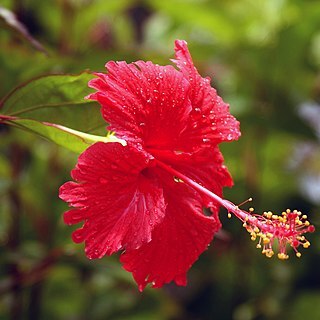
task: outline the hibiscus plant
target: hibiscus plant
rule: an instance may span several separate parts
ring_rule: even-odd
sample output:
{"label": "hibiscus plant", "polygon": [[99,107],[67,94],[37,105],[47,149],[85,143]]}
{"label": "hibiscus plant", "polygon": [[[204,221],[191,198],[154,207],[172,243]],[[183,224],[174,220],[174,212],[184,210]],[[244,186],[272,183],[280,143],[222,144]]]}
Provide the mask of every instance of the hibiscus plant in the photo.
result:
{"label": "hibiscus plant", "polygon": [[[214,236],[221,228],[219,210],[221,206],[227,209],[228,215],[237,217],[264,254],[270,258],[276,249],[278,258],[284,260],[288,258],[288,248],[292,247],[297,257],[301,256],[299,247],[308,248],[310,244],[303,234],[316,229],[300,211],[287,209],[279,215],[268,212],[257,214],[252,207],[247,212],[223,197],[223,187],[232,187],[233,181],[219,149],[219,143],[237,140],[240,136],[239,122],[229,113],[229,107],[211,86],[209,78],[203,78],[195,67],[185,41],[176,40],[174,65],[159,66],[151,62],[138,61],[131,63],[110,61],[106,65],[107,73],[93,73],[85,72],[79,75],[53,75],[39,78],[17,88],[1,102],[0,122],[27,130],[42,136],[61,146],[80,154],[77,164],[71,173],[72,179],[61,186],[58,196],[72,207],[64,213],[64,222],[69,225],[78,224],[82,225],[72,233],[72,240],[77,243],[85,242],[85,253],[90,260],[121,252],[120,260],[126,270],[131,272],[141,291],[149,282],[154,287],[161,287],[166,283],[173,281],[178,285],[186,285],[188,270],[212,241]],[[64,111],[73,107],[78,127],[69,126],[70,122]],[[88,92],[87,81],[92,89]]]}

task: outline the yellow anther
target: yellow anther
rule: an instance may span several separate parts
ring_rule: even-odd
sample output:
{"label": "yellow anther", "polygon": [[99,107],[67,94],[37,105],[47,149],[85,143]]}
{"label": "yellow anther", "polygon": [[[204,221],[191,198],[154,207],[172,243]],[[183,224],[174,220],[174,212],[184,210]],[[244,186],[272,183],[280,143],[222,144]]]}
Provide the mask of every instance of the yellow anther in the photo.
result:
{"label": "yellow anther", "polygon": [[308,241],[304,243],[303,246],[305,248],[309,248],[310,244],[310,242]]}
{"label": "yellow anther", "polygon": [[245,221],[243,224],[243,227],[247,228],[245,227],[247,227],[247,223]]}
{"label": "yellow anther", "polygon": [[309,226],[310,224],[310,222],[309,221],[305,221],[304,225],[305,223],[305,226]]}
{"label": "yellow anther", "polygon": [[252,241],[255,241],[256,240],[256,236],[254,235],[252,235],[251,238]]}
{"label": "yellow anther", "polygon": [[303,215],[302,218],[303,219],[307,219],[307,215]]}
{"label": "yellow anther", "polygon": [[250,207],[249,210],[249,212],[254,212],[254,208],[252,207]]}
{"label": "yellow anther", "polygon": [[249,219],[249,217],[247,215],[245,218],[245,221],[248,221]]}
{"label": "yellow anther", "polygon": [[272,215],[272,219],[277,220],[279,218],[278,215]]}
{"label": "yellow anther", "polygon": [[229,219],[232,217],[231,213],[227,213],[229,214],[227,215]]}
{"label": "yellow anther", "polygon": [[271,219],[272,215],[273,217],[272,211],[271,213],[270,211],[266,213],[266,217],[269,219]]}
{"label": "yellow anther", "polygon": [[274,254],[273,250],[269,249],[267,251],[266,249],[265,255],[269,258],[271,258]]}
{"label": "yellow anther", "polygon": [[301,257],[301,253],[300,252],[296,252],[296,255],[299,259]]}
{"label": "yellow anther", "polygon": [[292,211],[290,209],[286,209],[286,213],[290,213]]}
{"label": "yellow anther", "polygon": [[270,239],[266,237],[263,239],[263,243],[266,244],[270,243]]}
{"label": "yellow anther", "polygon": [[251,234],[252,230],[250,227],[251,226],[247,226],[246,228],[247,232]]}
{"label": "yellow anther", "polygon": [[278,253],[278,258],[282,260],[285,260],[289,258],[289,256],[287,254],[283,253]]}
{"label": "yellow anther", "polygon": [[253,231],[256,233],[258,233],[260,231],[258,227],[254,227]]}
{"label": "yellow anther", "polygon": [[260,249],[262,247],[260,243],[259,242],[256,246],[256,248]]}

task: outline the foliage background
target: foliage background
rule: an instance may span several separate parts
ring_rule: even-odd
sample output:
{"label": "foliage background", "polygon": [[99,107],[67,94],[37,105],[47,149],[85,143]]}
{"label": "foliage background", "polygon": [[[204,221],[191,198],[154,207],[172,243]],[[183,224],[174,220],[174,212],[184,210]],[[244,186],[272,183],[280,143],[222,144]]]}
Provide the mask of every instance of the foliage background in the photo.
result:
{"label": "foliage background", "polygon": [[[129,62],[141,59],[166,64],[173,55],[173,41],[178,38],[187,40],[195,62],[202,75],[213,76],[213,84],[231,107],[231,111],[241,122],[242,136],[239,142],[223,145],[222,150],[236,185],[225,193],[226,197],[236,203],[253,196],[256,211],[272,210],[279,213],[286,208],[297,209],[309,214],[310,220],[318,227],[320,222],[320,5],[318,1],[290,0],[151,0],[141,1],[119,0],[1,0],[0,5],[14,12],[30,33],[46,49],[47,54],[40,51],[0,18],[0,99],[18,85],[40,75],[58,73],[77,73],[86,69],[94,71],[102,70],[107,60],[125,60]],[[60,216],[67,206],[56,197],[59,186],[68,179],[70,170],[75,164],[77,155],[24,131],[0,125],[0,319],[202,319],[231,319],[240,320],[265,319],[320,320],[320,241],[318,232],[310,236],[312,246],[299,260],[293,256],[285,262],[264,258],[250,240],[238,221],[225,219],[226,213],[221,209],[224,230],[189,272],[189,286],[181,288],[171,284],[159,290],[149,289],[139,293],[129,273],[122,270],[117,257],[105,258],[99,261],[90,261],[85,258],[81,245],[74,245],[70,239],[71,228],[64,225]]]}

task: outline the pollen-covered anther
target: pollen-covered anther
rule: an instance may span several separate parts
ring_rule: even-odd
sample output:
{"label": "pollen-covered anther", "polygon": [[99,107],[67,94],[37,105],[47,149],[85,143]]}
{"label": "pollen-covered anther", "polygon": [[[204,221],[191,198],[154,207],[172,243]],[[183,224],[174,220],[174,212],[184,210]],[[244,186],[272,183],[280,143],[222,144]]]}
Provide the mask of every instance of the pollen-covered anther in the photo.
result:
{"label": "pollen-covered anther", "polygon": [[274,251],[270,248],[266,249],[263,249],[262,251],[262,255],[263,253],[266,257],[270,258],[274,255]]}
{"label": "pollen-covered anther", "polygon": [[266,238],[263,238],[263,243],[266,244],[270,243],[270,239],[268,237],[264,237]]}
{"label": "pollen-covered anther", "polygon": [[251,232],[251,240],[254,241],[255,241],[257,236],[255,232]]}
{"label": "pollen-covered anther", "polygon": [[289,258],[289,255],[284,253],[278,253],[278,258],[281,260],[285,260]]}
{"label": "pollen-covered anther", "polygon": [[309,241],[305,241],[307,242],[303,243],[303,247],[305,248],[309,248],[310,244],[310,242]]}

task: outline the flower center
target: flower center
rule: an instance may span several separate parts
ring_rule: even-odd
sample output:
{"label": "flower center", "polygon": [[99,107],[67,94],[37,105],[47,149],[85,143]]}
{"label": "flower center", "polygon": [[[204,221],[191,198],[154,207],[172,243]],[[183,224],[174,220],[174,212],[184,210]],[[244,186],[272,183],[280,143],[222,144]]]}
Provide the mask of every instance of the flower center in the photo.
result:
{"label": "flower center", "polygon": [[217,202],[228,210],[228,217],[231,217],[231,213],[243,222],[243,226],[250,234],[253,241],[260,239],[256,247],[262,249],[262,253],[266,255],[270,259],[274,254],[274,247],[278,242],[278,258],[282,260],[288,259],[287,249],[287,245],[292,247],[296,253],[297,258],[301,256],[298,247],[308,248],[310,243],[303,234],[309,232],[311,233],[315,231],[315,227],[307,220],[307,216],[302,214],[300,211],[287,209],[280,215],[273,214],[272,212],[264,212],[263,215],[255,214],[253,208],[249,208],[249,212],[242,210],[238,206],[227,200],[223,199],[217,195],[196,182],[173,168],[158,160],[155,160],[158,166],[171,173],[175,179],[180,179],[199,192]]}

